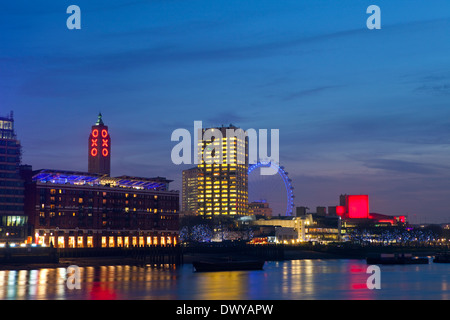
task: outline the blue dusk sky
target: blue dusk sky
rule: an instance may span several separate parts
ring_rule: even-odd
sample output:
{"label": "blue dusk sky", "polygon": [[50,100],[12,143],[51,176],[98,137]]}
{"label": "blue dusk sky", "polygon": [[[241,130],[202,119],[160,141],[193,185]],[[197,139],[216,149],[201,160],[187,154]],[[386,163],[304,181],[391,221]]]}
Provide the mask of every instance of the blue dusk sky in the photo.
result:
{"label": "blue dusk sky", "polygon": [[[0,114],[5,115],[14,110],[15,128],[23,147],[23,162],[37,169],[45,168],[87,171],[88,140],[90,128],[101,111],[112,135],[112,175],[163,176],[173,180],[172,189],[181,189],[181,171],[192,166],[172,164],[170,155],[172,147],[171,134],[177,128],[193,130],[193,121],[202,121],[205,127],[233,124],[244,129],[280,129],[280,161],[288,172],[295,189],[295,205],[311,207],[337,205],[340,194],[369,194],[370,211],[392,215],[406,214],[412,223],[438,223],[450,221],[450,1],[318,0],[158,0],[150,1],[128,0],[54,0],[28,1],[3,1],[0,5]],[[284,188],[279,176],[262,177],[250,176],[250,200],[266,198],[276,213],[284,213]],[[81,30],[68,30],[66,8],[73,3],[81,8]],[[381,30],[368,30],[366,8],[373,4],[381,7]]]}

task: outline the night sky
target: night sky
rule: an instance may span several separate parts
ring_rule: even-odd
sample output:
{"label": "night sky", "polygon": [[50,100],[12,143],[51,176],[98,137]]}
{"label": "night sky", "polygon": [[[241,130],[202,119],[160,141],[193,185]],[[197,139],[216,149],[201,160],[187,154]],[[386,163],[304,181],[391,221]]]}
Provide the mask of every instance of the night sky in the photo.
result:
{"label": "night sky", "polygon": [[[172,147],[171,132],[179,127],[192,131],[194,120],[202,121],[205,127],[231,124],[247,129],[280,129],[280,161],[293,181],[296,205],[309,207],[338,205],[339,194],[369,194],[370,211],[392,215],[407,214],[411,223],[442,223],[450,220],[450,0],[416,1],[349,0],[345,1],[211,0],[188,1],[184,0],[32,1],[17,0],[0,3],[0,114],[5,115],[14,110],[16,132],[23,145],[23,162],[37,169],[45,168],[87,171],[88,140],[90,128],[102,111],[104,123],[109,126],[112,142],[112,175],[163,176],[173,180],[172,189],[181,189],[181,171],[192,166],[172,164],[170,156]],[[276,213],[283,212],[284,188],[279,177],[269,177],[263,184],[256,175],[250,178],[251,197],[267,198]],[[81,8],[81,30],[68,30],[66,8],[73,3]],[[366,8],[373,3],[381,8],[381,30],[368,30]]]}

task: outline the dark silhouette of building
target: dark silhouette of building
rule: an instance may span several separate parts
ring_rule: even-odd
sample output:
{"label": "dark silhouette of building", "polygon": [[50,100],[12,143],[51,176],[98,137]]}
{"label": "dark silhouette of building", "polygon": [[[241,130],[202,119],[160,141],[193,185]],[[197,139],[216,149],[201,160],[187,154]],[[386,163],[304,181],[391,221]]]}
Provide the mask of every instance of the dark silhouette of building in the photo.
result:
{"label": "dark silhouette of building", "polygon": [[21,143],[17,138],[14,129],[14,122],[12,111],[7,117],[0,117],[0,243],[10,243],[21,242],[25,240],[27,236],[27,217],[24,211],[24,183],[20,175],[19,168],[21,161]]}

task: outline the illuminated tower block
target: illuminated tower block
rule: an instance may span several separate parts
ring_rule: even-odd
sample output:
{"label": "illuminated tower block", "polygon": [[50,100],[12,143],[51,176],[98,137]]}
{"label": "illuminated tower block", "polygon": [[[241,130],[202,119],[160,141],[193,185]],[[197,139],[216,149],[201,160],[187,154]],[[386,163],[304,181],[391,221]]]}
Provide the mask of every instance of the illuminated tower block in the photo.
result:
{"label": "illuminated tower block", "polygon": [[198,180],[198,168],[194,166],[194,168],[183,170],[182,175],[182,204],[181,209],[182,213],[187,215],[191,214],[193,215],[197,214],[198,210],[198,200],[197,196],[198,188],[197,190]]}
{"label": "illuminated tower block", "polygon": [[101,174],[110,175],[110,171],[111,141],[108,129],[108,126],[105,126],[102,120],[102,116],[100,112],[96,124],[92,126],[91,132],[89,137],[89,141],[88,168],[88,172],[94,174]]}
{"label": "illuminated tower block", "polygon": [[[207,217],[222,216],[245,215],[248,213],[248,139],[239,135],[227,137],[227,130],[234,131],[240,129],[231,125],[227,127],[203,129],[202,138],[198,143],[198,149],[202,159],[198,166],[198,180],[197,187],[198,215]],[[214,132],[215,129],[221,133],[221,139],[209,138],[205,138],[205,132],[210,129]],[[222,163],[209,163],[207,162],[215,157],[223,160]],[[245,161],[238,162],[239,157]]]}

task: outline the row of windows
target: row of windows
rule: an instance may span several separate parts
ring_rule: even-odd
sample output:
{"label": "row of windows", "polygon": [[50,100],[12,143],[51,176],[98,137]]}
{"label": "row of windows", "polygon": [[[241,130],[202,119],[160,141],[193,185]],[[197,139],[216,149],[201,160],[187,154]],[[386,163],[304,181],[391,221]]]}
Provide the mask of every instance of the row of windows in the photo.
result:
{"label": "row of windows", "polygon": [[3,216],[1,220],[1,225],[4,226],[22,226],[26,225],[28,218],[27,216]]}
{"label": "row of windows", "polygon": [[3,211],[19,211],[23,212],[24,209],[23,205],[16,206],[12,205],[0,205],[0,212]]}
{"label": "row of windows", "polygon": [[22,189],[6,189],[0,188],[0,195],[22,195],[24,194],[24,190]]}
{"label": "row of windows", "polygon": [[23,205],[24,198],[22,197],[0,197],[0,203],[22,203]]}
{"label": "row of windows", "polygon": [[[154,199],[143,200],[133,199],[127,200],[129,199],[115,199],[97,198],[97,202],[102,202],[102,204],[131,204],[141,205],[150,203],[151,204],[155,204]],[[71,198],[58,196],[59,197],[51,196],[49,198],[50,202],[76,202],[80,204],[87,203],[94,203],[95,198],[89,197],[81,197],[77,198],[75,197]],[[41,202],[45,202],[46,197],[41,195],[40,198]],[[158,205],[163,205],[168,203],[165,201],[160,201]]]}
{"label": "row of windows", "polygon": [[[0,164],[0,170],[15,171],[17,170],[17,166],[15,165],[10,165]],[[4,157],[0,157],[0,163],[2,162],[1,159],[1,158],[5,158]]]}
{"label": "row of windows", "polygon": [[0,146],[20,146],[20,144],[16,141],[10,141],[0,140]]}
{"label": "row of windows", "polygon": [[[178,198],[174,196],[158,195],[147,195],[130,193],[114,192],[87,191],[81,190],[76,190],[54,189],[50,189],[50,195],[63,194],[83,196],[92,196],[96,195],[109,198],[115,198],[113,197],[122,198],[136,198],[140,199],[169,200],[175,200]],[[43,188],[40,190],[41,194],[45,194],[47,190]]]}
{"label": "row of windows", "polygon": [[0,154],[19,155],[20,155],[20,148],[0,148]]}
{"label": "row of windows", "polygon": [[[108,247],[135,247],[140,246],[140,247],[152,245],[159,245],[163,246],[170,245],[177,245],[177,238],[172,236],[141,236],[137,237],[135,236],[131,237],[127,236],[101,236],[101,247],[105,248]],[[60,236],[56,237],[45,234],[37,238],[38,244],[44,244],[49,245],[51,242],[55,247],[62,248],[66,247],[73,248],[94,247],[94,236],[66,236],[68,237]]]}
{"label": "row of windows", "polygon": [[6,173],[0,172],[0,178],[13,179],[18,179],[20,176],[16,173]]}
{"label": "row of windows", "polygon": [[2,156],[1,158],[0,156],[0,162],[5,163],[20,163],[20,158],[18,157],[6,157]]}
{"label": "row of windows", "polygon": [[0,180],[0,187],[23,187],[24,185],[25,184],[21,181],[4,181]]}

